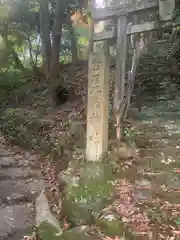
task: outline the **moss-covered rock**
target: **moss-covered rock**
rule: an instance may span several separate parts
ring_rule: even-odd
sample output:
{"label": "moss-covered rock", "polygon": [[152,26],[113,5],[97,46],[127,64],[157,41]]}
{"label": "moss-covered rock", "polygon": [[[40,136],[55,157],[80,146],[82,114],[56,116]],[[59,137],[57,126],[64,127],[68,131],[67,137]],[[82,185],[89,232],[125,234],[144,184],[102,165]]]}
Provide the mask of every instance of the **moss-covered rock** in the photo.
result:
{"label": "moss-covered rock", "polygon": [[57,229],[47,222],[42,222],[44,223],[41,223],[37,229],[37,240],[59,240],[60,238],[59,234],[60,236],[60,234],[57,230]]}
{"label": "moss-covered rock", "polygon": [[96,222],[96,226],[98,226],[100,227],[100,231],[107,236],[111,237],[113,238],[117,236],[121,238],[124,237],[124,238],[129,240],[133,239],[133,237],[129,230],[127,228],[119,217],[115,213],[111,212],[107,212],[107,213],[102,214],[101,218]]}
{"label": "moss-covered rock", "polygon": [[47,240],[51,239],[52,240],[59,239],[58,237],[62,232],[62,230],[58,221],[51,211],[48,202],[48,200],[45,194],[45,190],[44,189],[36,200],[36,220],[37,236],[42,240]]}
{"label": "moss-covered rock", "polygon": [[112,198],[113,193],[113,189],[111,180],[113,179],[112,169],[110,164],[100,163],[86,163],[84,168],[81,168],[80,173],[81,178],[76,185],[67,185],[64,192],[65,196],[63,200],[63,206],[62,208],[69,220],[71,222],[75,225],[89,224],[93,222],[96,217],[106,205],[108,201]]}
{"label": "moss-covered rock", "polygon": [[79,184],[80,175],[79,177],[79,171],[83,163],[81,160],[77,159],[74,159],[68,163],[68,168],[62,171],[58,174],[58,180],[59,184],[64,186],[65,185],[67,189],[71,189],[74,186],[78,186]]}
{"label": "moss-covered rock", "polygon": [[81,225],[80,227],[76,227],[66,231],[61,235],[60,240],[76,240],[74,239],[82,240],[97,240],[99,239],[92,236],[90,236],[84,231],[80,230]]}
{"label": "moss-covered rock", "polygon": [[134,158],[136,155],[136,150],[137,150],[135,146],[134,145],[124,141],[118,142],[120,141],[117,141],[113,143],[112,148],[113,154],[117,156],[115,157],[120,160],[126,160]]}

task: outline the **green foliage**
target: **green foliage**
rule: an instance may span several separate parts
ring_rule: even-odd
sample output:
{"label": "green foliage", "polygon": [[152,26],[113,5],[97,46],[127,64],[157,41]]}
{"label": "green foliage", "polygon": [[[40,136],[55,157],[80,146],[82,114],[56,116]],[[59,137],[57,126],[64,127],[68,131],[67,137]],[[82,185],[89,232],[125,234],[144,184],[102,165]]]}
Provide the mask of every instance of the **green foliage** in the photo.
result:
{"label": "green foliage", "polygon": [[[13,91],[19,88],[26,80],[22,78],[28,72],[42,66],[43,58],[40,52],[42,47],[41,44],[39,20],[39,10],[40,6],[39,1],[35,0],[26,1],[18,0],[7,0],[0,2],[0,9],[1,12],[0,17],[0,101],[2,102],[6,96],[7,96]],[[69,62],[72,57],[72,49],[68,26],[63,25],[61,44],[60,62],[63,63]],[[75,31],[75,37],[77,41],[79,52],[86,52],[87,45],[88,43],[86,33],[83,29],[79,29],[79,33]],[[55,1],[51,0],[49,2],[50,22],[50,30],[52,30],[53,21],[55,10]],[[69,10],[72,12],[81,8],[81,2],[76,0],[71,0],[69,6]]]}
{"label": "green foliage", "polygon": [[17,70],[16,72],[10,71],[5,73],[1,75],[0,76],[0,87],[1,89],[5,89],[10,90],[8,91],[14,90],[18,88],[23,84],[25,83],[25,79],[22,78],[22,74],[21,72]]}
{"label": "green foliage", "polygon": [[2,114],[1,121],[2,125],[2,130],[5,134],[7,136],[11,139],[8,139],[26,148],[33,148],[37,147],[38,144],[38,147],[42,139],[37,139],[37,130],[42,126],[40,123],[39,117],[33,116],[33,114],[27,110],[25,110],[22,108],[9,108],[11,109],[6,109]]}
{"label": "green foliage", "polygon": [[64,197],[62,205],[66,215],[71,222],[76,225],[80,225],[89,223],[93,221],[93,218],[97,218],[96,217],[106,205],[107,202],[112,198],[113,192],[112,180],[113,178],[112,171],[112,167],[110,164],[100,163],[86,163],[86,165],[80,169],[80,174],[81,178],[74,186],[69,180],[64,192]]}
{"label": "green foliage", "polygon": [[[180,56],[180,26],[177,27],[173,29],[173,33],[171,39],[171,44],[169,56],[172,57],[179,58]],[[175,18],[178,23],[180,19],[180,9],[178,5],[176,8],[175,14]]]}
{"label": "green foliage", "polygon": [[59,238],[59,234],[58,234],[56,229],[48,223],[45,222],[43,223],[38,227],[37,232],[38,238],[40,238],[42,240],[58,240]]}
{"label": "green foliage", "polygon": [[66,56],[70,56],[71,54],[71,44],[69,31],[65,28],[63,28],[62,31],[61,46],[61,50],[60,57],[61,61],[64,61],[65,63],[65,58]]}
{"label": "green foliage", "polygon": [[1,23],[6,19],[8,18],[9,14],[9,9],[5,4],[1,3],[0,8],[0,13],[1,11],[0,18],[0,23]]}
{"label": "green foliage", "polygon": [[[67,59],[71,58],[72,54],[72,52],[71,47],[72,47],[70,39],[70,34],[68,30],[68,28],[67,30],[65,25],[62,32],[61,44],[61,48],[60,59],[61,64],[69,62],[68,61]],[[74,26],[75,37],[76,39],[77,47],[82,55],[82,56],[78,56],[81,60],[81,57],[82,57],[83,60],[85,58],[83,56],[86,55],[87,50],[88,46],[88,29],[86,29]]]}
{"label": "green foliage", "polygon": [[174,31],[172,35],[171,42],[172,40],[171,45],[172,43],[170,51],[170,56],[178,58],[180,57],[180,27],[177,27]]}
{"label": "green foliage", "polygon": [[38,5],[38,1],[27,1],[17,0],[19,1],[8,0],[3,3],[0,8],[1,12],[0,23],[0,47],[1,51],[0,58],[0,67],[1,67],[0,71],[4,71],[4,67],[9,70],[10,68],[16,70],[16,69],[25,70],[25,66],[30,68],[34,68],[38,61],[39,47],[39,43],[40,45],[38,34],[39,26],[39,22],[37,14],[39,3]]}
{"label": "green foliage", "polygon": [[22,114],[22,109],[20,108],[7,108],[4,113],[4,118],[9,119],[15,118],[20,115]]}
{"label": "green foliage", "polygon": [[12,92],[18,89],[24,84],[26,83],[26,81],[23,77],[22,72],[18,70],[14,71],[14,69],[10,69],[9,71],[2,71],[0,74],[0,99],[1,103],[5,100],[8,95]]}

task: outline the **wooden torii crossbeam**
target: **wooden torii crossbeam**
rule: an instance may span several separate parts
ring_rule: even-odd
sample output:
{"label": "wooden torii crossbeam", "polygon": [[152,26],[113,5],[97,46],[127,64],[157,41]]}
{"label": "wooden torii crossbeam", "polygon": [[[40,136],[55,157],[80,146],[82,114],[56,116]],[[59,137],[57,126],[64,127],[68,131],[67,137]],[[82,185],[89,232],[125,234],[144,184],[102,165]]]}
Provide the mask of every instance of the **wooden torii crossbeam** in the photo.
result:
{"label": "wooden torii crossbeam", "polygon": [[[133,0],[134,4],[130,5],[131,4],[125,4],[123,8],[122,6],[103,8],[91,8],[92,16],[95,24],[94,29],[95,29],[94,36],[94,41],[100,41],[115,38],[118,36],[116,35],[117,29],[117,21],[118,17],[125,15],[128,19],[128,15],[135,15],[139,13],[151,11],[157,11],[158,9],[159,14],[158,19],[154,19],[153,21],[147,21],[143,23],[139,24],[133,24],[130,29],[128,27],[126,34],[128,35],[148,31],[153,31],[155,30],[171,28],[175,26],[179,25],[179,23],[174,23],[173,21],[175,5],[175,0],[159,0],[159,2],[156,0],[143,1],[135,5],[136,0]],[[100,24],[104,24],[104,28],[99,28],[98,25]]]}
{"label": "wooden torii crossbeam", "polygon": [[[108,134],[109,90],[109,49],[108,40],[114,38],[116,39],[116,64],[114,98],[114,111],[117,121],[117,138],[121,138],[120,123],[128,107],[132,90],[134,83],[135,74],[142,48],[141,47],[140,39],[136,38],[132,39],[133,46],[132,66],[128,76],[127,84],[125,79],[126,73],[127,41],[127,35],[134,36],[138,33],[162,29],[171,28],[176,25],[173,21],[173,17],[175,8],[175,0],[145,0],[138,3],[134,0],[112,0],[111,5],[106,5],[102,8],[96,8],[96,3],[94,2],[91,11],[94,22],[94,33],[93,37],[94,41],[99,41],[106,40],[104,47],[97,52],[96,51],[91,53],[89,58],[88,77],[88,97],[87,120],[87,131],[86,154],[87,161],[96,161],[102,159],[107,152],[108,148]],[[146,13],[147,16],[149,11],[158,11],[158,17],[152,21],[138,22],[138,14]],[[97,24],[101,25],[99,28]]]}
{"label": "wooden torii crossbeam", "polygon": [[110,18],[117,17],[121,16],[126,15],[129,13],[132,13],[140,11],[146,11],[150,9],[157,9],[159,6],[159,4],[157,0],[149,0],[142,1],[138,3],[134,0],[123,1],[119,1],[119,4],[113,4],[113,2],[112,0],[111,6],[103,8],[96,8],[96,0],[94,0],[93,6],[91,11],[92,15],[92,19],[93,17],[94,21],[98,21],[105,20]]}

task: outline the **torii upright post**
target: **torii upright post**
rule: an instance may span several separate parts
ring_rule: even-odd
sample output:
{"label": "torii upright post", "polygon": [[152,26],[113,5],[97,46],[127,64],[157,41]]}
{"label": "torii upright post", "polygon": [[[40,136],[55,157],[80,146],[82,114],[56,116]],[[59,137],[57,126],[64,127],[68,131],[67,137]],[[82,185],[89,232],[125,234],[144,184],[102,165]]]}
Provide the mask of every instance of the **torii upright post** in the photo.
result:
{"label": "torii upright post", "polygon": [[122,129],[120,125],[120,122],[122,118],[122,109],[120,109],[122,105],[125,95],[124,97],[125,87],[126,65],[127,49],[127,39],[126,35],[127,25],[127,20],[126,16],[122,16],[118,18],[117,25],[117,39],[116,58],[116,64],[115,83],[115,88],[114,105],[114,109],[116,118],[117,138],[118,139],[120,140],[122,136]]}
{"label": "torii upright post", "polygon": [[173,19],[173,16],[175,8],[175,0],[159,0],[159,10],[160,20],[163,21],[168,21]]}

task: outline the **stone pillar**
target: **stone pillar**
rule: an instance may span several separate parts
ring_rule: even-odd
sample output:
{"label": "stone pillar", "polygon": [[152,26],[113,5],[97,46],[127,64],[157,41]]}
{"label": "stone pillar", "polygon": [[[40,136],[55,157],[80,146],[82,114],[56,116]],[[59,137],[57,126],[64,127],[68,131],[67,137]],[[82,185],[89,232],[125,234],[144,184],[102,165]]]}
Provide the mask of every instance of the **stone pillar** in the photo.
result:
{"label": "stone pillar", "polygon": [[88,75],[88,96],[87,119],[87,132],[86,153],[86,159],[89,161],[96,161],[100,160],[107,152],[108,148],[108,125],[109,103],[109,48],[107,43],[99,52],[94,52],[90,54],[89,58]]}
{"label": "stone pillar", "polygon": [[173,19],[173,15],[175,8],[175,0],[159,0],[159,11],[160,19],[161,21],[165,21],[172,20]]}

